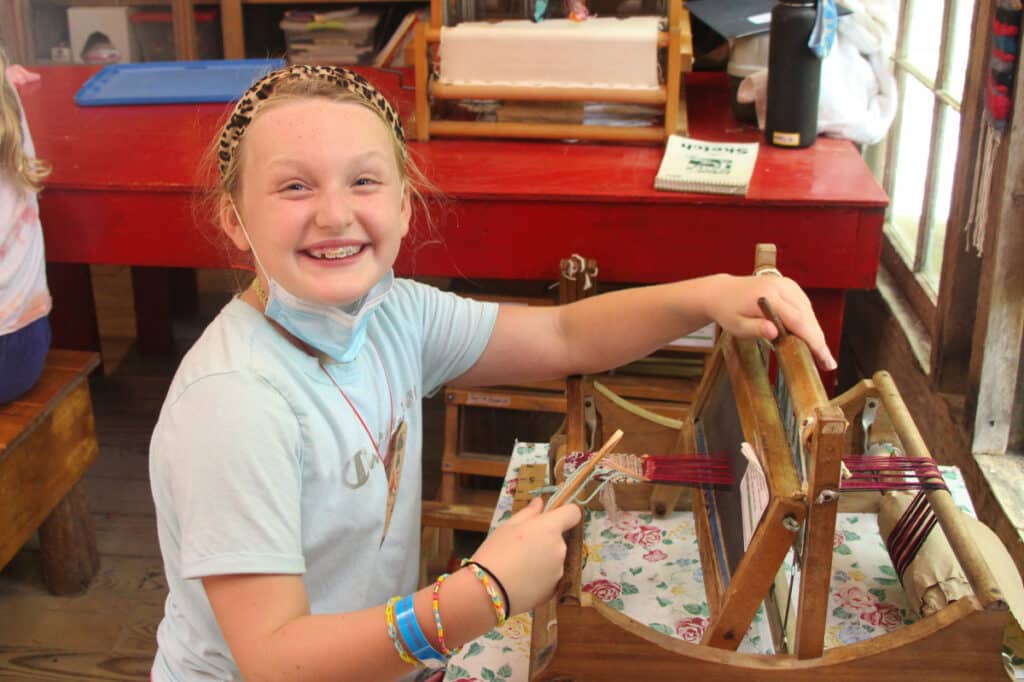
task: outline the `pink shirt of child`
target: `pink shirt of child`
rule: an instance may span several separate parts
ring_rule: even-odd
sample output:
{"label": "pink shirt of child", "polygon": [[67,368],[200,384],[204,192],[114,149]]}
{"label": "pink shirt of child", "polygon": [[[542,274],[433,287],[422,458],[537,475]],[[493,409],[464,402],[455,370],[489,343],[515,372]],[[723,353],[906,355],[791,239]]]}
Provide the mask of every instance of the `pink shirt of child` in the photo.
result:
{"label": "pink shirt of child", "polygon": [[[0,335],[10,334],[49,314],[52,304],[45,277],[45,254],[36,194],[21,186],[8,174],[0,172]],[[34,146],[23,111],[21,121],[25,153],[34,157]]]}

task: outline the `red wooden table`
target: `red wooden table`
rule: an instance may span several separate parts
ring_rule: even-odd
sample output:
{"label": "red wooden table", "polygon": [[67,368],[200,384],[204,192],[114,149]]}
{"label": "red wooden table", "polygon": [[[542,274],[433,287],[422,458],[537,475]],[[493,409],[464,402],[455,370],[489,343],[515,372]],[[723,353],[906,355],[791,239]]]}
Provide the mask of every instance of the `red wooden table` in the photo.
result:
{"label": "red wooden table", "polygon": [[[808,289],[833,351],[838,351],[845,289],[874,287],[886,197],[851,142],[822,138],[806,150],[785,150],[762,145],[747,197],[654,191],[653,179],[662,155],[662,146],[479,140],[437,140],[409,145],[427,176],[448,199],[434,214],[440,234],[428,239],[412,231],[397,265],[399,273],[413,275],[556,281],[559,260],[575,252],[598,260],[601,282],[657,283],[715,272],[749,273],[756,242],[773,242],[779,247],[779,268]],[[229,255],[208,237],[215,231],[193,208],[202,181],[200,160],[227,108],[224,104],[103,107],[77,107],[72,96],[96,67],[40,67],[42,80],[20,91],[39,154],[55,167],[40,202],[55,306],[55,335],[71,347],[97,347],[86,264],[146,266],[133,268],[139,288],[169,267],[226,267]],[[691,136],[722,140],[757,140],[759,133],[732,118],[724,74],[695,74],[687,77],[686,94]],[[412,91],[401,89],[396,74],[366,70],[367,75],[399,103],[404,115],[410,113]],[[137,307],[141,317],[159,318],[166,310]]]}

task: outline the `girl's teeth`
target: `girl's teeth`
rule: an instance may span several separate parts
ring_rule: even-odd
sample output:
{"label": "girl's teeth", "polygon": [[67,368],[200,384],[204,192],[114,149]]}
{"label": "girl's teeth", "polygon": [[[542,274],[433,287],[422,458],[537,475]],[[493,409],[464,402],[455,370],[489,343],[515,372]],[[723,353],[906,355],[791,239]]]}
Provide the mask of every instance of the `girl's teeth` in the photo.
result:
{"label": "girl's teeth", "polygon": [[353,255],[359,251],[361,247],[353,245],[354,246],[347,246],[330,249],[323,249],[311,250],[310,254],[316,258],[327,259],[343,258]]}

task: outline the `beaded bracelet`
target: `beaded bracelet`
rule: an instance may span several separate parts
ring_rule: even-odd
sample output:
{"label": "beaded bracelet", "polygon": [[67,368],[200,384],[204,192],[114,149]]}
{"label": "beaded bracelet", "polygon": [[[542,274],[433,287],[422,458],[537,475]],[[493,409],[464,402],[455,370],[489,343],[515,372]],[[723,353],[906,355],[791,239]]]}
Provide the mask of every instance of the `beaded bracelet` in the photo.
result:
{"label": "beaded bracelet", "polygon": [[450,650],[446,643],[440,614],[439,603],[439,593],[441,584],[448,576],[448,574],[441,574],[434,584],[432,595],[432,605],[438,640],[442,654],[450,658],[459,652],[460,646]]}
{"label": "beaded bracelet", "polygon": [[504,603],[501,596],[495,588],[494,584],[488,578],[489,571],[485,571],[482,566],[478,563],[469,559],[463,559],[461,563],[462,567],[468,567],[477,579],[481,582],[489,597],[494,607],[497,618],[497,626],[500,627],[505,623],[507,616]]}
{"label": "beaded bracelet", "polygon": [[506,589],[496,575],[489,569],[487,567],[472,559],[464,559],[462,565],[475,565],[477,566],[490,576],[491,581],[493,581],[501,593],[504,600],[505,612],[507,616],[512,613],[510,600]]}
{"label": "beaded bracelet", "polygon": [[399,631],[412,656],[425,664],[429,661],[437,661],[444,663],[448,660],[432,646],[426,638],[417,619],[414,609],[413,595],[408,595],[398,602],[396,610],[396,620]]}
{"label": "beaded bracelet", "polygon": [[396,595],[387,601],[385,614],[386,620],[387,632],[398,654],[403,661],[417,667],[418,661],[410,655],[400,638],[397,629],[395,621],[395,605],[402,598]]}

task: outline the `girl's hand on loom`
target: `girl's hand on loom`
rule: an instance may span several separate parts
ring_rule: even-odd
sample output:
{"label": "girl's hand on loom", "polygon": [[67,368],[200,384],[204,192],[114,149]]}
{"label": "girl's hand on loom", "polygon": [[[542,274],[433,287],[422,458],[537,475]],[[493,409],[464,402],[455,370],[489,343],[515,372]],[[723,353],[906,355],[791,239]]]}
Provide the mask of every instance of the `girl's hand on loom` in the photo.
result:
{"label": "girl's hand on loom", "polygon": [[724,330],[738,337],[762,337],[773,341],[779,333],[774,324],[766,318],[758,304],[758,299],[764,296],[779,317],[789,333],[795,334],[804,340],[821,368],[825,370],[834,370],[837,365],[828,347],[807,295],[793,280],[775,275],[738,277],[723,274],[717,281],[717,286],[707,298],[707,312]]}
{"label": "girl's hand on loom", "polygon": [[495,529],[473,555],[473,559],[478,561],[499,579],[508,593],[510,616],[530,610],[550,597],[562,575],[566,549],[563,533],[577,525],[581,519],[581,511],[577,505],[569,504],[548,512],[543,512],[543,502],[538,498]]}

